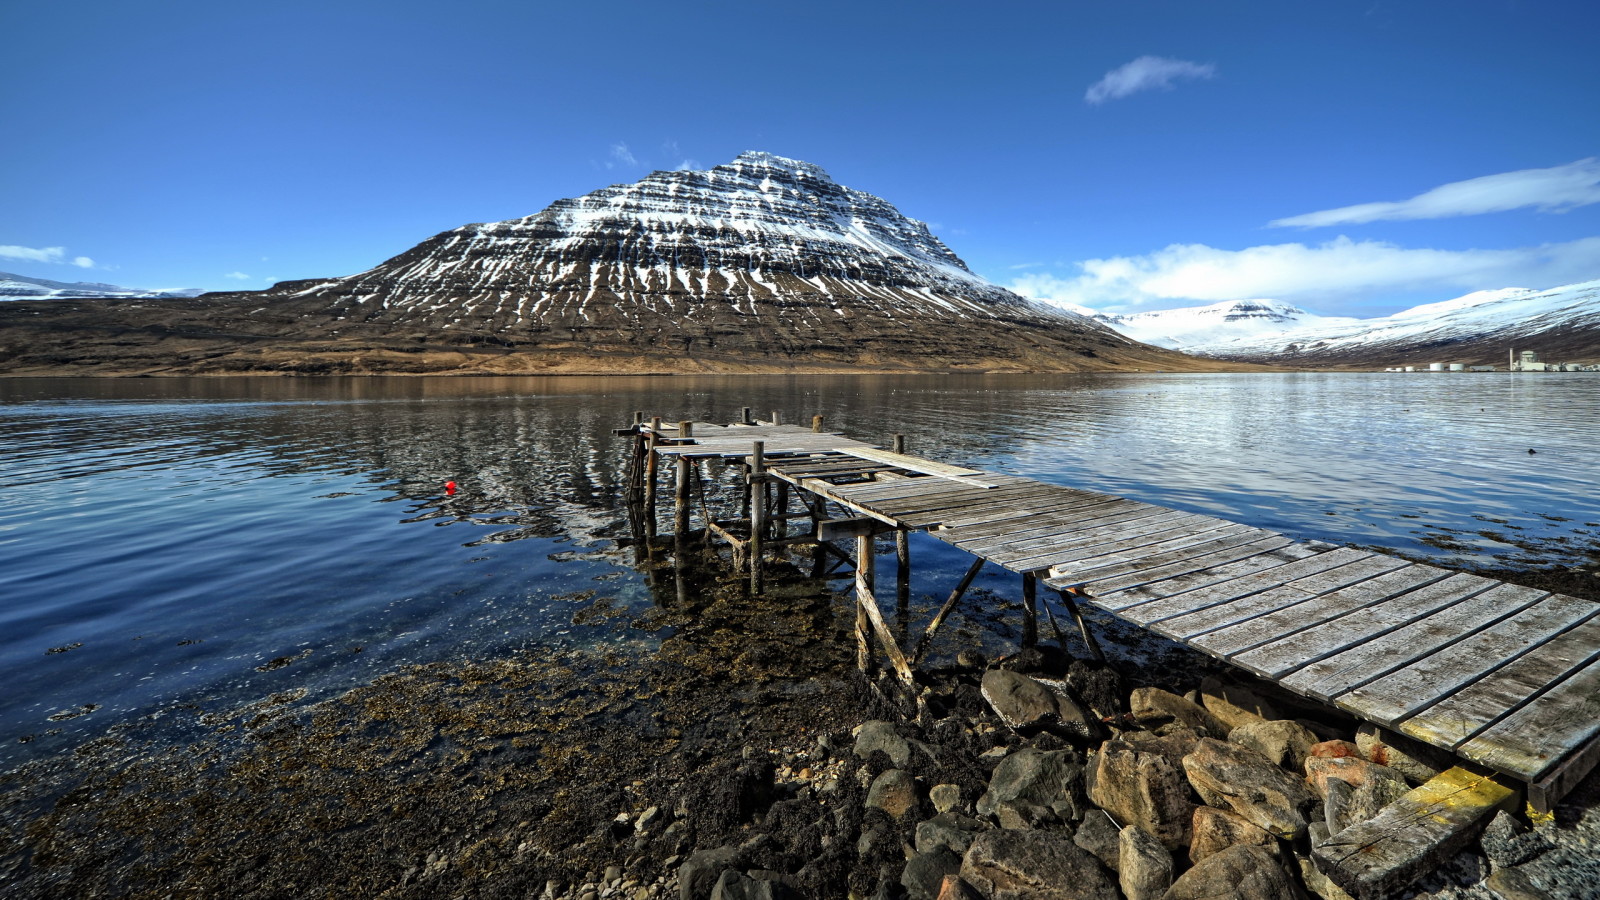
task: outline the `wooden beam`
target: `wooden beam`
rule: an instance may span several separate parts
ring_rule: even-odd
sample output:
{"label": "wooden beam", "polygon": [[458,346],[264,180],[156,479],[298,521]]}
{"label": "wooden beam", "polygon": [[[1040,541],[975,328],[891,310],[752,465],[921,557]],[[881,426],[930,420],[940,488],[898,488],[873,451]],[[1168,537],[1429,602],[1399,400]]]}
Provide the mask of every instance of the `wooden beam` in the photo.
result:
{"label": "wooden beam", "polygon": [[893,668],[906,685],[911,686],[915,683],[911,668],[893,635],[884,621],[873,591],[872,581],[875,565],[866,561],[874,559],[873,537],[862,533],[856,537],[858,562],[856,584],[858,609],[863,611],[883,646]]}

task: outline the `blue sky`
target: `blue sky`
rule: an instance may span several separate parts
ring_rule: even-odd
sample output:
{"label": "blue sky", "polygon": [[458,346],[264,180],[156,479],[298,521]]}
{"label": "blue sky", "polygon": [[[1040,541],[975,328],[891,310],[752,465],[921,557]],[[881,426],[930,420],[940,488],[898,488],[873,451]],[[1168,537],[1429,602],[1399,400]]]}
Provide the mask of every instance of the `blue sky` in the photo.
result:
{"label": "blue sky", "polygon": [[268,3],[62,1],[0,6],[7,51],[0,59],[0,271],[146,287],[232,289],[361,271],[449,227],[528,215],[557,200],[669,167],[711,167],[752,148],[806,160],[926,221],[978,273],[1038,297],[1131,311],[1267,296],[1329,314],[1375,315],[1484,288],[1543,287],[1600,277],[1600,9],[1592,0],[1320,3],[1074,2],[553,3],[290,0]]}

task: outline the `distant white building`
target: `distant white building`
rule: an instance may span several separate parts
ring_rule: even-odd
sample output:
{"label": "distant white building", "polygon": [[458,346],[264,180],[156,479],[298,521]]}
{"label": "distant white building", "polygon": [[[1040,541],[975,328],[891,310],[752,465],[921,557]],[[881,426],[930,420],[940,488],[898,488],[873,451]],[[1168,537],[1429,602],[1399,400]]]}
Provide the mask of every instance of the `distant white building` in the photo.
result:
{"label": "distant white building", "polygon": [[1509,370],[1515,372],[1524,371],[1548,371],[1552,368],[1549,364],[1542,362],[1535,351],[1525,350],[1519,353],[1514,348],[1509,351],[1510,358],[1509,363]]}

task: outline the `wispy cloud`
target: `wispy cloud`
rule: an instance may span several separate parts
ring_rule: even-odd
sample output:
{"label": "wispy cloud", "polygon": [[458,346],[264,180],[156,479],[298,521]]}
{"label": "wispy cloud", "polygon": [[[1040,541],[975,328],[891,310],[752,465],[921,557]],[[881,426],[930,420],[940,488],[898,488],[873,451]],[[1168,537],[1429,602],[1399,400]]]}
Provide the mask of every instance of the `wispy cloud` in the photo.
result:
{"label": "wispy cloud", "polygon": [[1366,203],[1274,220],[1271,226],[1308,228],[1391,220],[1435,219],[1475,215],[1532,207],[1544,212],[1560,212],[1600,202],[1600,158],[1591,157],[1555,167],[1514,171],[1448,183],[1402,201]]}
{"label": "wispy cloud", "polygon": [[1325,313],[1379,299],[1386,293],[1425,290],[1453,291],[1516,286],[1542,288],[1600,277],[1600,236],[1562,243],[1507,249],[1444,250],[1402,247],[1388,242],[1353,241],[1343,236],[1321,244],[1286,243],[1226,251],[1201,244],[1173,245],[1149,254],[1087,260],[1077,264],[1082,274],[1064,278],[1044,273],[1025,273],[1010,284],[1011,289],[1037,300],[1105,309],[1179,305],[1172,301],[1207,303],[1227,300],[1269,298],[1320,306]]}
{"label": "wispy cloud", "polygon": [[619,166],[638,166],[638,161],[629,149],[625,142],[619,142],[611,146],[608,158],[604,164],[606,169],[613,169]]}
{"label": "wispy cloud", "polygon": [[1154,56],[1142,56],[1107,73],[1085,92],[1085,101],[1093,105],[1099,105],[1109,101],[1126,97],[1139,92],[1159,89],[1171,90],[1174,82],[1181,79],[1208,79],[1216,76],[1217,70],[1214,65]]}
{"label": "wispy cloud", "polygon": [[249,280],[252,278],[249,274],[237,271],[232,271],[234,272],[224,273],[223,277],[236,280]]}
{"label": "wispy cloud", "polygon": [[77,256],[67,260],[65,247],[55,247],[33,248],[16,245],[0,245],[0,259],[8,259],[53,264],[68,264],[82,268],[92,268],[96,265],[91,258],[84,256]]}

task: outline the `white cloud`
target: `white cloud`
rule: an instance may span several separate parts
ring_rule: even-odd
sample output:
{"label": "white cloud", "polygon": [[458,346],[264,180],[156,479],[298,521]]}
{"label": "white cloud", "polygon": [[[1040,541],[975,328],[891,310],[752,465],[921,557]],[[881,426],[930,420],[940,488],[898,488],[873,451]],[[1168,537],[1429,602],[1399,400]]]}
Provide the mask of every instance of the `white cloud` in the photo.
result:
{"label": "white cloud", "polygon": [[638,161],[631,152],[625,142],[619,142],[611,146],[609,157],[604,165],[608,169],[612,169],[620,165],[637,166]]}
{"label": "white cloud", "polygon": [[234,271],[225,274],[223,277],[236,280],[250,280],[251,276],[244,272]]}
{"label": "white cloud", "polygon": [[73,258],[72,265],[82,268],[94,268],[95,264],[91,258],[84,256],[78,256]]}
{"label": "white cloud", "polygon": [[704,167],[698,161],[691,159],[685,158],[675,167],[675,171],[701,171]]}
{"label": "white cloud", "polygon": [[1407,248],[1383,241],[1353,241],[1343,236],[1318,245],[1291,243],[1226,250],[1199,244],[1173,245],[1145,255],[1086,260],[1077,264],[1082,274],[1067,279],[1044,273],[1026,273],[1009,284],[1013,290],[1035,299],[1060,304],[1076,304],[1100,309],[1184,305],[1173,301],[1208,303],[1229,300],[1268,298],[1319,306],[1328,313],[1339,307],[1384,299],[1384,295],[1404,291],[1455,291],[1516,286],[1542,288],[1600,277],[1600,237],[1523,248],[1454,250]]}
{"label": "white cloud", "polygon": [[1600,158],[1591,157],[1564,165],[1540,169],[1528,169],[1486,176],[1445,184],[1403,201],[1366,203],[1274,220],[1271,226],[1308,228],[1388,220],[1434,219],[1483,214],[1530,207],[1546,212],[1563,212],[1578,207],[1600,202]]}
{"label": "white cloud", "polygon": [[1107,73],[1086,91],[1085,99],[1089,104],[1097,105],[1143,91],[1159,89],[1170,90],[1174,81],[1180,79],[1204,79],[1214,77],[1217,71],[1215,65],[1151,56],[1142,56]]}
{"label": "white cloud", "polygon": [[0,245],[0,258],[21,260],[25,261],[58,264],[64,261],[65,247],[32,248],[14,245]]}

